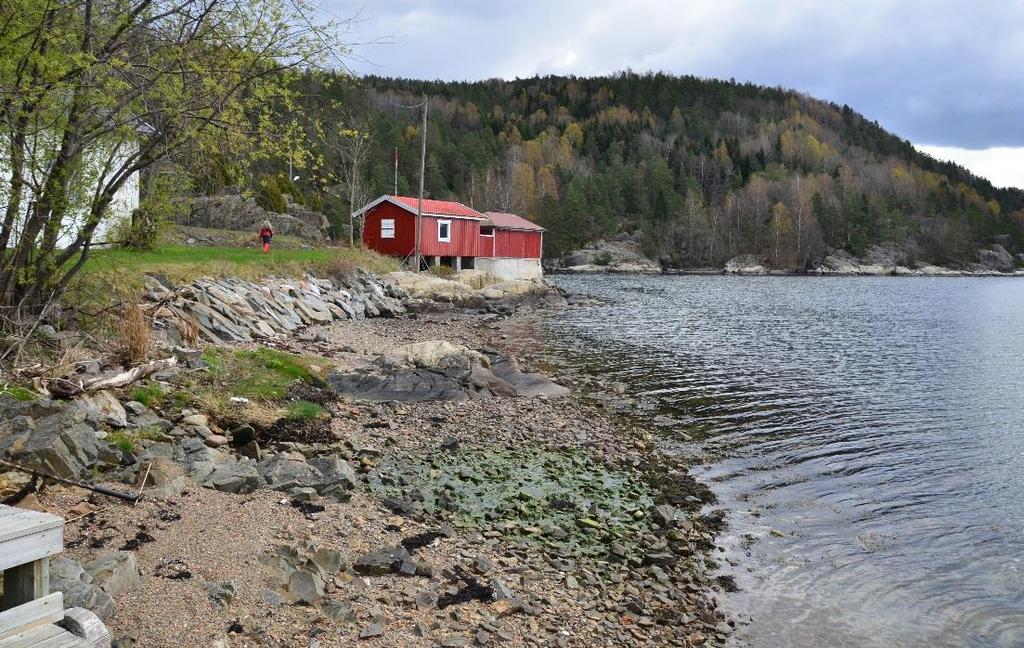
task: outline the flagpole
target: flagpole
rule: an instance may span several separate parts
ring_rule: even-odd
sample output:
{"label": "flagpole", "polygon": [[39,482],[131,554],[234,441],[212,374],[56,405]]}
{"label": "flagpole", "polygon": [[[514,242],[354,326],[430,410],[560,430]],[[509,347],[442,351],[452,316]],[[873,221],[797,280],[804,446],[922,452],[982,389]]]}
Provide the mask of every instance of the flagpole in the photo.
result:
{"label": "flagpole", "polygon": [[417,209],[416,228],[416,262],[415,270],[417,273],[421,271],[422,255],[421,257],[422,220],[424,185],[426,147],[427,127],[428,99],[424,94],[423,109],[423,118],[421,140],[421,161],[419,191],[419,197]]}

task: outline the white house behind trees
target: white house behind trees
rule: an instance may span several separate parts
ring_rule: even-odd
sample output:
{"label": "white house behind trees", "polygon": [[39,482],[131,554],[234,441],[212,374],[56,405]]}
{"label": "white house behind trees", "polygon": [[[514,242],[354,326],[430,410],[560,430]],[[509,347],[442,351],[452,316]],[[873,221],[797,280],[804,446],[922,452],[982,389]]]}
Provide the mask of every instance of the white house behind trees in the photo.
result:
{"label": "white house behind trees", "polygon": [[[134,142],[117,142],[105,147],[94,146],[82,156],[82,163],[69,184],[71,191],[69,210],[62,223],[57,246],[64,247],[72,242],[87,219],[93,198],[100,185],[109,180],[110,169],[117,169],[138,152],[138,145]],[[131,217],[132,213],[140,205],[140,177],[138,171],[132,173],[115,193],[101,223],[93,236],[94,245],[107,242],[107,235],[115,225]],[[57,143],[41,141],[49,138],[37,137],[35,142],[26,147],[25,187],[23,187],[20,213],[16,215],[12,244],[20,238],[26,215],[34,203],[37,188],[40,188],[45,176],[45,168],[29,168],[33,161],[48,162],[48,156],[38,154],[38,148],[45,146],[56,147]],[[11,148],[7,145],[3,147],[4,156],[0,157],[0,205],[6,206],[10,202],[11,180],[11,164],[7,154]]]}

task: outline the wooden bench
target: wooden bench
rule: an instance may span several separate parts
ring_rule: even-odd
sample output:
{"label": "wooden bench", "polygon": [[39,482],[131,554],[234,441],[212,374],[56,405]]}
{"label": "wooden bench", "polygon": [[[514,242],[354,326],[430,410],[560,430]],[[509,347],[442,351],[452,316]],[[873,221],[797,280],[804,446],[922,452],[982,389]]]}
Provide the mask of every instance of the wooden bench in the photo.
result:
{"label": "wooden bench", "polygon": [[62,551],[64,519],[54,515],[0,505],[0,571],[3,577],[3,591],[0,597],[0,648],[110,648],[110,637],[104,625],[90,612],[77,607],[64,611],[62,592],[49,593],[49,559]]}

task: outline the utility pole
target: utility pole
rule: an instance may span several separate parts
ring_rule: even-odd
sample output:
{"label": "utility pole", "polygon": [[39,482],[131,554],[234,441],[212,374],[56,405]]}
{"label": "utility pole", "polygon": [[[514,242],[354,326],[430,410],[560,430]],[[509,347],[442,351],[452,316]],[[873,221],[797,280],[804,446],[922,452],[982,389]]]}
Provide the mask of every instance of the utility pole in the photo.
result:
{"label": "utility pole", "polygon": [[394,168],[394,184],[393,195],[397,195],[398,173],[399,155],[398,151],[398,147],[395,147],[394,152],[393,158]]}
{"label": "utility pole", "polygon": [[421,139],[421,159],[419,193],[419,197],[417,209],[415,246],[416,248],[416,265],[415,270],[417,273],[421,271],[422,258],[421,253],[423,197],[424,191],[425,162],[426,148],[427,126],[428,100],[426,94],[424,95],[423,106],[423,117]]}

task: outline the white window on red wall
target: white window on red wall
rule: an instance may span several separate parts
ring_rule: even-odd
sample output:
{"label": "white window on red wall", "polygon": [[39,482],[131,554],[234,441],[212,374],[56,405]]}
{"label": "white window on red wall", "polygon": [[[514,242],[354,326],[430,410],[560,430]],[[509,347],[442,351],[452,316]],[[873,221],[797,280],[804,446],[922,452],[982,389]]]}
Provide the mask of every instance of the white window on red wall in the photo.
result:
{"label": "white window on red wall", "polygon": [[381,219],[381,231],[380,236],[384,239],[391,239],[395,238],[395,219]]}
{"label": "white window on red wall", "polygon": [[438,220],[438,242],[451,242],[451,221],[445,220]]}

